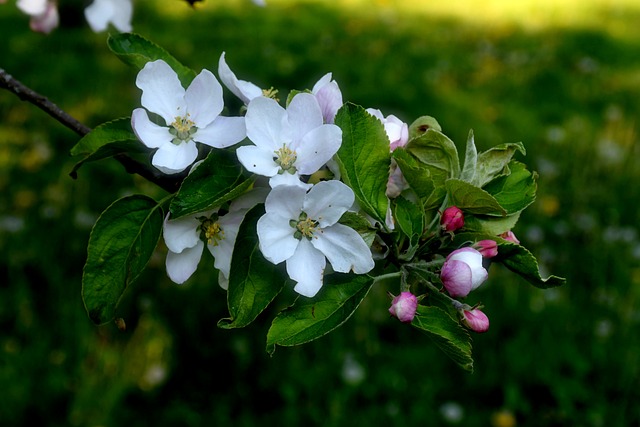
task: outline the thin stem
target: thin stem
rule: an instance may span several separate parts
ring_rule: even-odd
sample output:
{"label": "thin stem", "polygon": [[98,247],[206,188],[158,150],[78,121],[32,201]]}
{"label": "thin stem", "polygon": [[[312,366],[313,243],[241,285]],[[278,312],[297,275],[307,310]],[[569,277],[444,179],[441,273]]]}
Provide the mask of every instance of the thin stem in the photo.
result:
{"label": "thin stem", "polygon": [[[14,94],[22,100],[31,103],[80,136],[86,136],[92,129],[85,125],[67,113],[47,98],[28,87],[9,74],[4,69],[0,68],[0,88],[4,89]],[[118,154],[113,157],[123,165],[126,171],[131,174],[137,174],[160,187],[170,193],[176,192],[179,188],[186,173],[171,176],[165,175],[155,169],[124,154]]]}
{"label": "thin stem", "polygon": [[374,277],[374,283],[376,283],[376,282],[388,279],[400,277],[402,274],[403,273],[399,271],[397,272],[389,273],[382,275]]}

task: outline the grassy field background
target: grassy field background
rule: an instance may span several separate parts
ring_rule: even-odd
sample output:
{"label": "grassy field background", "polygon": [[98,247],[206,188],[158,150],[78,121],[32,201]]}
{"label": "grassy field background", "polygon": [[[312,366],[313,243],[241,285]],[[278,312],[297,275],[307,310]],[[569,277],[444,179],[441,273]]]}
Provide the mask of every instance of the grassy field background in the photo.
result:
{"label": "grassy field background", "polygon": [[[119,314],[127,321],[126,333],[111,325],[94,327],[86,316],[81,299],[80,282],[90,228],[100,212],[119,196],[141,192],[159,198],[163,193],[137,178],[126,175],[117,162],[107,160],[81,168],[77,181],[67,176],[75,161],[67,155],[78,137],[40,111],[5,91],[0,97],[0,424],[62,426],[347,425],[586,426],[640,426],[640,232],[640,148],[637,128],[640,111],[640,4],[631,0],[535,1],[459,1],[455,2],[343,0],[325,1],[269,0],[265,9],[245,0],[207,1],[192,8],[179,0],[135,1],[134,30],[164,47],[187,66],[215,71],[221,51],[238,77],[282,91],[307,88],[330,70],[347,100],[410,121],[423,114],[433,115],[460,148],[472,128],[480,150],[505,142],[523,141],[528,154],[520,159],[540,174],[537,202],[524,213],[514,232],[540,260],[542,272],[568,277],[567,286],[542,292],[494,265],[488,283],[477,291],[491,319],[490,332],[474,337],[475,373],[468,374],[449,361],[426,337],[388,317],[386,289],[375,289],[353,318],[338,331],[300,348],[279,348],[271,359],[263,350],[270,313],[263,314],[254,325],[239,331],[218,330],[216,322],[227,315],[224,291],[212,283],[213,267],[204,262],[189,283],[177,287],[166,278],[162,246],[142,278],[124,297]],[[48,36],[29,32],[27,19],[12,3],[0,5],[0,66],[89,126],[129,114],[140,104],[134,73],[107,50],[105,33],[93,34],[84,21],[81,1],[61,1],[62,26]]]}

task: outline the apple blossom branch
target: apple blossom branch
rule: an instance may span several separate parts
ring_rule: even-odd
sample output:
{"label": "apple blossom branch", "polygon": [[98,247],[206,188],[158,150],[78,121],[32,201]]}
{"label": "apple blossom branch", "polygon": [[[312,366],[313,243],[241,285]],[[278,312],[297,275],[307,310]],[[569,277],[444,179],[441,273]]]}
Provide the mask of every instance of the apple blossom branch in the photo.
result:
{"label": "apple blossom branch", "polygon": [[[2,68],[0,68],[0,87],[15,94],[19,98],[34,105],[42,110],[59,122],[80,136],[86,136],[92,129],[85,125],[67,113],[47,98],[28,87],[13,77]],[[170,193],[176,192],[184,178],[184,174],[180,174],[176,176],[167,176],[124,154],[118,154],[113,157],[123,165],[127,173],[139,175]]]}

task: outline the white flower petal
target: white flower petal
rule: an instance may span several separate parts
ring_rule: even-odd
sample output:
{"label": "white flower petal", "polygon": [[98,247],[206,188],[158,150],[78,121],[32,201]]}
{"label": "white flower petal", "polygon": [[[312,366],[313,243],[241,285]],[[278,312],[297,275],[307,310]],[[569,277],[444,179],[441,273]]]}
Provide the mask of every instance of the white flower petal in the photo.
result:
{"label": "white flower petal", "polygon": [[169,213],[165,218],[163,225],[163,235],[165,243],[170,251],[176,253],[180,253],[185,249],[194,247],[200,242],[200,238],[197,229],[200,224],[198,220],[193,217],[185,217],[174,220],[169,220]]}
{"label": "white flower petal", "polygon": [[312,89],[312,92],[314,95],[318,93],[319,89],[320,90],[331,81],[332,75],[331,71],[330,72],[326,74],[320,79],[315,83]]}
{"label": "white flower petal", "polygon": [[84,11],[87,21],[94,32],[100,32],[106,30],[110,22],[121,32],[131,32],[131,21],[133,10],[131,0],[94,0]]}
{"label": "white flower petal", "polygon": [[245,117],[234,117],[218,116],[214,121],[204,128],[199,128],[193,136],[194,140],[215,148],[225,148],[235,144],[243,140],[246,136]]}
{"label": "white flower petal", "polygon": [[331,159],[341,146],[342,138],[342,131],[338,126],[330,124],[326,124],[315,128],[306,134],[302,140],[297,144],[293,145],[293,143],[291,148],[295,150],[297,155],[297,159],[295,165],[299,173],[303,175],[311,175],[317,171]]}
{"label": "white flower petal", "polygon": [[265,209],[267,213],[273,213],[278,215],[286,220],[287,224],[290,219],[298,219],[302,210],[306,194],[306,190],[297,186],[279,186],[272,189],[265,201]]}
{"label": "white flower petal", "polygon": [[246,212],[244,209],[236,212],[231,212],[219,218],[217,222],[223,234],[221,240],[218,241],[216,245],[208,243],[207,247],[214,258],[214,266],[227,277],[229,278],[232,255],[239,228]]}
{"label": "white flower petal", "polygon": [[231,70],[227,64],[225,58],[225,51],[221,55],[219,60],[218,73],[223,84],[235,95],[243,101],[246,106],[252,99],[253,99],[262,95],[262,89],[252,83],[237,79],[236,75]]}
{"label": "white flower petal", "polygon": [[273,188],[280,186],[294,186],[299,187],[305,190],[305,191],[314,186],[304,182],[300,180],[300,176],[296,173],[292,174],[287,172],[281,174],[277,174],[271,177],[269,181],[269,185]]}
{"label": "white flower petal", "polygon": [[30,27],[33,31],[48,34],[54,29],[58,27],[59,23],[59,16],[58,9],[56,3],[52,2],[47,2],[46,9],[44,13],[32,16],[30,20]]}
{"label": "white flower petal", "polygon": [[315,185],[313,187],[306,196],[303,205],[303,211],[307,213],[309,217],[319,222],[320,227],[323,228],[335,224],[346,211],[353,205],[355,198],[353,191],[345,184],[339,181],[332,180],[330,181],[322,181]]}
{"label": "white flower petal", "polygon": [[146,110],[142,108],[136,108],[132,114],[131,121],[132,129],[140,141],[149,148],[158,148],[163,145],[171,142],[174,137],[169,133],[169,129],[166,127],[160,126],[150,121]]}
{"label": "white flower petal", "polygon": [[173,174],[181,172],[191,165],[196,159],[198,154],[198,150],[195,143],[193,141],[183,142],[178,145],[172,143],[168,143],[161,146],[152,157],[152,165],[159,169],[161,171],[166,174]]}
{"label": "white flower petal", "polygon": [[192,120],[198,128],[204,128],[213,122],[222,111],[224,104],[221,85],[210,71],[203,69],[193,80],[185,92],[185,99],[190,120]]}
{"label": "white flower petal", "polygon": [[261,96],[251,100],[247,107],[246,120],[247,136],[255,145],[272,152],[282,147],[282,144],[289,141],[282,141],[283,122],[286,118],[286,112],[275,100]]}
{"label": "white flower petal", "polygon": [[141,102],[144,107],[153,112],[163,117],[167,125],[171,124],[177,116],[182,116],[186,114],[186,103],[184,99],[185,91],[180,82],[176,73],[167,63],[162,60],[157,60],[152,62],[148,62],[138,74],[136,80],[136,86],[143,91]]}
{"label": "white flower petal", "polygon": [[236,154],[241,164],[249,171],[259,175],[270,177],[276,175],[281,168],[273,161],[273,153],[256,146],[241,146],[236,149]]}
{"label": "white flower petal", "polygon": [[298,93],[293,97],[286,110],[288,118],[288,122],[291,133],[291,137],[293,141],[300,141],[308,133],[319,126],[323,125],[323,120],[322,111],[314,95],[307,93]]}
{"label": "white flower petal", "polygon": [[221,288],[225,290],[228,290],[229,282],[229,278],[224,275],[220,270],[219,272],[218,279],[218,283]]}
{"label": "white flower petal", "polygon": [[286,265],[287,273],[291,279],[297,282],[294,290],[300,294],[307,297],[311,297],[315,296],[322,286],[323,282],[324,271],[326,264],[325,256],[319,251],[304,237],[300,242],[293,256],[286,260]]}
{"label": "white flower petal", "polygon": [[369,272],[374,266],[372,255],[370,250],[360,235],[354,230],[349,227],[342,224],[337,223],[333,225],[315,233],[311,242],[315,248],[322,252],[328,259],[332,267],[336,271],[345,273],[352,271],[358,274],[363,274]]}
{"label": "white flower petal", "polygon": [[278,264],[292,256],[300,241],[293,237],[294,229],[289,225],[288,220],[277,214],[267,213],[257,221],[257,232],[259,240],[259,246],[262,253],[265,258],[274,264]]}
{"label": "white flower petal", "polygon": [[48,0],[18,0],[16,6],[23,12],[29,15],[40,15],[45,13],[47,6]]}
{"label": "white flower petal", "polygon": [[166,261],[166,267],[167,273],[170,279],[177,284],[183,284],[195,272],[202,255],[204,243],[200,241],[195,247],[186,249],[180,253],[175,253],[168,250]]}

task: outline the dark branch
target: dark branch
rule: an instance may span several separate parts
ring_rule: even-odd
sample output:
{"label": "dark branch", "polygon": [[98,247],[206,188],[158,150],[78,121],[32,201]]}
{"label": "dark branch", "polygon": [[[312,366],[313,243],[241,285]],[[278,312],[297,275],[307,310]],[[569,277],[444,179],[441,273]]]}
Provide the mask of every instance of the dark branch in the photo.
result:
{"label": "dark branch", "polygon": [[[0,87],[13,93],[22,100],[30,103],[36,106],[48,114],[56,120],[80,136],[84,136],[92,130],[61,109],[47,98],[29,88],[6,72],[4,69],[0,68]],[[179,187],[186,174],[181,174],[174,176],[165,175],[154,169],[123,154],[119,154],[113,157],[122,164],[127,172],[132,174],[134,173],[139,175],[162,188],[168,192],[174,193]]]}

